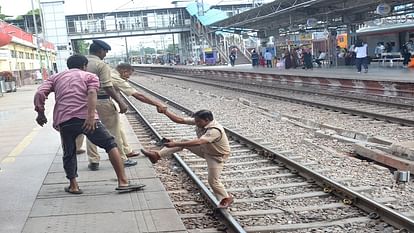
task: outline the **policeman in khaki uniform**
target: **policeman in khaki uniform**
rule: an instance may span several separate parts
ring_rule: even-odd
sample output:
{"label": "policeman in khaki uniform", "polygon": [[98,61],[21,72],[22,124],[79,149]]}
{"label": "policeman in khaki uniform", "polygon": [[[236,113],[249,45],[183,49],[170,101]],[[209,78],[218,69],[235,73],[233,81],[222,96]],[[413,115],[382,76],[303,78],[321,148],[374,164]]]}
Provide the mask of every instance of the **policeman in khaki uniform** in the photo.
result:
{"label": "policeman in khaki uniform", "polygon": [[223,185],[220,180],[220,175],[224,166],[224,162],[228,160],[230,153],[230,148],[228,139],[224,129],[218,122],[214,120],[213,115],[209,110],[200,110],[193,115],[194,118],[183,118],[178,116],[164,108],[160,109],[157,111],[162,112],[173,121],[180,124],[196,125],[196,129],[197,139],[186,141],[175,142],[171,141],[164,143],[165,147],[158,151],[150,151],[142,150],[140,151],[152,161],[150,162],[156,163],[162,157],[167,156],[184,149],[184,148],[189,150],[193,153],[205,159],[208,167],[208,182],[217,198],[220,202],[217,208],[228,208],[233,202],[233,197],[227,193]]}
{"label": "policeman in khaki uniform", "polygon": [[[125,113],[127,110],[127,106],[114,88],[111,79],[111,72],[110,68],[103,60],[107,53],[111,48],[108,44],[100,40],[93,40],[93,42],[90,46],[89,51],[90,55],[86,56],[88,61],[87,71],[96,74],[100,81],[100,87],[97,98],[98,98],[96,109],[101,120],[111,134],[115,137],[115,141],[118,146],[122,145],[119,121],[119,116],[114,103],[113,104],[112,99],[117,102],[121,113]],[[97,147],[88,140],[87,141],[87,151],[89,159],[89,164],[88,166],[90,170],[99,170],[99,165],[100,157],[97,151]],[[128,159],[121,148],[120,153],[126,167],[136,165],[138,162]]]}
{"label": "policeman in khaki uniform", "polygon": [[[111,70],[111,74],[112,82],[116,90],[122,92],[128,96],[132,96],[141,102],[156,106],[158,110],[159,109],[166,108],[164,104],[147,97],[139,92],[134,88],[130,86],[130,85],[127,81],[134,71],[134,68],[130,64],[126,63],[120,63],[116,68]],[[120,128],[120,132],[122,144],[120,146],[121,150],[128,158],[140,155],[131,150],[127,142],[126,137],[121,124]]]}

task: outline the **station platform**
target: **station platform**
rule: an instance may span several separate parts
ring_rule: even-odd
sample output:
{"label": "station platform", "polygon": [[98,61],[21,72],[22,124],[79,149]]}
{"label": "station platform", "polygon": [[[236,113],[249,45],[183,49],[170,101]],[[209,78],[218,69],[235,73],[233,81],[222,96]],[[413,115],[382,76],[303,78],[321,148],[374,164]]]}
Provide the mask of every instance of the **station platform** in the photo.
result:
{"label": "station platform", "polygon": [[292,69],[262,68],[264,67],[254,68],[249,64],[237,65],[233,67],[225,66],[172,66],[150,65],[134,65],[140,69],[159,69],[170,70],[179,73],[202,75],[219,76],[231,79],[246,79],[269,83],[274,82],[296,86],[309,85],[324,88],[345,89],[390,96],[414,97],[414,69],[406,69],[399,67],[384,67],[377,64],[370,65],[368,73],[357,73],[355,66],[332,68],[323,67],[310,70],[305,70],[301,68]]}
{"label": "station platform", "polygon": [[[59,133],[51,127],[53,104],[53,95],[48,98],[46,109],[49,122],[43,127],[38,127],[35,121],[36,114],[33,109],[33,98],[37,85],[21,87],[17,92],[6,94],[0,98],[0,124],[2,131],[0,138],[0,184],[0,233],[79,232],[105,232],[110,233],[117,232],[121,233],[134,232],[187,232],[163,185],[157,177],[150,161],[144,157],[137,157],[138,165],[126,169],[127,175],[132,182],[147,184],[143,191],[120,194],[115,191],[117,184],[115,173],[104,151],[100,150],[101,156],[100,171],[89,171],[87,167],[87,154],[78,155],[79,186],[85,192],[81,195],[68,194],[63,190],[68,184],[63,168],[61,147]],[[121,116],[130,146],[135,150],[139,150],[141,146],[125,116]]]}

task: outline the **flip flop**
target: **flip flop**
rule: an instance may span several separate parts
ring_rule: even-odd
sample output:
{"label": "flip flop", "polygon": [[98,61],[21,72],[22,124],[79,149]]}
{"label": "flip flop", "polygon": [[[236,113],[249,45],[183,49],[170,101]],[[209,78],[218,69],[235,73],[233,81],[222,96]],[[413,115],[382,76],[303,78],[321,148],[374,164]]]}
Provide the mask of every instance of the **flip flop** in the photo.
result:
{"label": "flip flop", "polygon": [[132,184],[134,185],[123,186],[119,186],[116,188],[114,189],[120,193],[130,192],[142,190],[146,185],[142,184]]}
{"label": "flip flop", "polygon": [[141,154],[138,152],[133,151],[129,153],[126,155],[128,158],[139,156]]}
{"label": "flip flop", "polygon": [[83,193],[83,192],[80,188],[78,191],[74,191],[70,190],[70,186],[68,186],[64,188],[64,191],[71,194],[77,194],[78,195]]}

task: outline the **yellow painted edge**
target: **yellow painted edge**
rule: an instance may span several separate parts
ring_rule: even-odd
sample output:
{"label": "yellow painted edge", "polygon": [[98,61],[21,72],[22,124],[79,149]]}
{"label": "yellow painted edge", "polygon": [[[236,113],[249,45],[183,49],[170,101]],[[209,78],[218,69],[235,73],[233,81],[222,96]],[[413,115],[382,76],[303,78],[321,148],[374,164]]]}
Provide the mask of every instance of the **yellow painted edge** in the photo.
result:
{"label": "yellow painted edge", "polygon": [[[24,137],[22,141],[0,162],[2,164],[7,164],[15,162],[17,156],[21,154],[26,147],[31,143],[33,139],[38,133],[41,128],[41,126],[37,125],[39,126],[34,127],[30,133]],[[50,119],[53,115],[53,111],[50,111],[48,115],[47,113],[47,118]]]}

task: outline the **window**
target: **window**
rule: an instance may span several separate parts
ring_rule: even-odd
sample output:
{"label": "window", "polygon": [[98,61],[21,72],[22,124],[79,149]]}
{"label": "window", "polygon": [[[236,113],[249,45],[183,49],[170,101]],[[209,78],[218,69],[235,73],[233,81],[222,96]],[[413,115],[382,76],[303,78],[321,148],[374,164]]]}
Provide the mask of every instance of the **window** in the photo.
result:
{"label": "window", "polygon": [[25,58],[28,59],[30,59],[30,55],[27,51],[25,54]]}
{"label": "window", "polygon": [[32,53],[31,52],[30,56],[33,61],[34,59],[34,54]]}
{"label": "window", "polygon": [[20,51],[19,52],[19,56],[17,57],[23,59],[24,57],[24,53]]}
{"label": "window", "polygon": [[57,50],[67,50],[67,46],[65,45],[59,45],[58,47],[57,45]]}
{"label": "window", "polygon": [[16,51],[15,50],[11,50],[11,56],[12,58],[16,58],[17,56]]}

